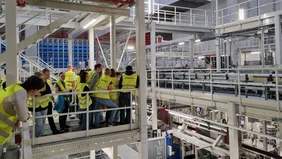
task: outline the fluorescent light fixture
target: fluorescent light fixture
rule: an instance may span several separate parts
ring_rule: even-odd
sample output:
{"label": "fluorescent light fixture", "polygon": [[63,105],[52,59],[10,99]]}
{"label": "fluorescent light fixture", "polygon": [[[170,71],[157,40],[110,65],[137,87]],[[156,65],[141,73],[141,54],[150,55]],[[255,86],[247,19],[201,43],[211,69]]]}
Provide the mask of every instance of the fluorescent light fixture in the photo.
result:
{"label": "fluorescent light fixture", "polygon": [[177,45],[184,45],[186,43],[183,42],[181,42]]}
{"label": "fluorescent light fixture", "polygon": [[206,57],[204,56],[199,56],[198,59],[202,59]]}
{"label": "fluorescent light fixture", "polygon": [[96,19],[93,19],[82,28],[85,29],[86,29],[93,24],[94,24],[95,21],[96,23]]}
{"label": "fluorescent light fixture", "polygon": [[196,43],[201,42],[201,39],[196,39],[195,41]]}
{"label": "fluorescent light fixture", "polygon": [[239,9],[239,20],[244,20],[245,18],[245,13],[244,9]]}
{"label": "fluorescent light fixture", "polygon": [[260,54],[260,52],[252,52],[249,54]]}
{"label": "fluorescent light fixture", "polygon": [[128,46],[127,49],[130,50],[134,50],[134,46]]}

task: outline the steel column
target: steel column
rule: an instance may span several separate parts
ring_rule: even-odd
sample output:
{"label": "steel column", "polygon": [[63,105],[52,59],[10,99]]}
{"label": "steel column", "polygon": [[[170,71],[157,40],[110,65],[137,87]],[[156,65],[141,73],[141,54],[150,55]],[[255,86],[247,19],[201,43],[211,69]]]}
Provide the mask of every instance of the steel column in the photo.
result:
{"label": "steel column", "polygon": [[151,22],[151,56],[151,79],[152,97],[152,128],[153,130],[157,130],[157,119],[158,109],[155,91],[156,87],[156,49],[155,45],[156,39],[156,34],[155,30],[156,24],[155,22]]}
{"label": "steel column", "polygon": [[276,15],[275,18],[275,49],[276,47],[275,52],[276,65],[278,66],[282,64],[282,48],[281,44],[282,46],[281,31],[281,19],[280,15]]}
{"label": "steel column", "polygon": [[97,151],[94,150],[90,151],[90,159],[96,159],[96,152]]}
{"label": "steel column", "polygon": [[72,39],[68,39],[68,64],[72,64],[73,62],[73,40]]}
{"label": "steel column", "polygon": [[221,70],[221,62],[220,47],[220,39],[218,36],[216,39],[216,68],[217,72],[220,72]]}
{"label": "steel column", "polygon": [[[239,151],[238,130],[237,130],[230,128],[229,129],[229,140],[230,146],[229,144],[230,154],[230,159],[236,159],[240,158],[239,155]],[[228,124],[233,126],[237,126],[237,119],[238,107],[233,103],[228,103],[229,107],[228,108]]]}
{"label": "steel column", "polygon": [[94,33],[94,28],[92,27],[88,29],[90,30],[88,32],[89,48],[89,60],[88,67],[92,69],[94,69],[95,60],[94,51],[94,38],[95,40]]}
{"label": "steel column", "polygon": [[135,9],[136,21],[136,34],[137,32],[136,41],[136,51],[137,67],[137,71],[140,76],[140,86],[138,92],[138,114],[139,114],[138,118],[139,118],[138,122],[140,130],[139,158],[142,159],[148,159],[148,151],[147,130],[147,94],[146,96],[147,88],[146,66],[145,41],[145,21],[144,4],[144,0],[139,0],[135,2],[136,11]]}
{"label": "steel column", "polygon": [[190,69],[193,69],[194,63],[193,64],[194,50],[194,39],[190,39],[192,40],[189,40],[189,53],[190,65]]}
{"label": "steel column", "polygon": [[[266,135],[267,135],[266,131],[267,133],[267,129],[266,120],[262,120],[261,124],[262,122],[262,128],[263,132],[262,133]],[[268,148],[267,147],[268,143],[267,145],[267,138],[265,137],[263,137],[263,150],[266,151],[267,151]]]}
{"label": "steel column", "polygon": [[113,149],[113,159],[118,159],[118,146],[114,146]]}
{"label": "steel column", "polygon": [[6,33],[6,43],[6,48],[7,52],[5,56],[6,61],[7,75],[6,73],[7,79],[7,85],[10,85],[16,82],[17,82],[18,76],[18,69],[17,65],[18,61],[17,53],[17,39],[18,33],[17,35],[16,20],[16,1],[10,0],[12,1],[6,1],[6,5],[5,3],[6,9],[6,17],[5,15],[6,21],[6,29],[5,27]]}
{"label": "steel column", "polygon": [[265,32],[264,34],[264,30],[262,27],[261,31],[260,44],[259,42],[260,50],[260,55],[261,63],[262,67],[265,67],[265,50],[264,39],[265,35],[264,37]]}
{"label": "steel column", "polygon": [[110,24],[111,22],[110,29],[110,50],[111,66],[109,67],[113,68],[116,68],[116,29],[115,16],[113,15],[111,16],[110,17]]}

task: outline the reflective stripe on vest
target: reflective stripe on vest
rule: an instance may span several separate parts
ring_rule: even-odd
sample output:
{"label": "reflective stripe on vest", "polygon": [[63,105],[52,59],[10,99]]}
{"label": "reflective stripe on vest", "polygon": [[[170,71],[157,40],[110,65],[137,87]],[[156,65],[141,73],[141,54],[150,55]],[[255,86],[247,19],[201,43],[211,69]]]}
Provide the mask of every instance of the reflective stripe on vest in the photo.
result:
{"label": "reflective stripe on vest", "polygon": [[[138,78],[137,74],[133,73],[135,74],[130,75],[122,74],[122,89],[132,89],[136,88],[137,76]],[[120,91],[125,93],[127,92],[131,92],[129,91],[123,90],[125,91]],[[135,91],[132,91],[133,94],[135,94]]]}
{"label": "reflective stripe on vest", "polygon": [[[79,105],[81,109],[85,109],[91,105],[92,103],[92,101],[89,95],[90,94],[88,94],[84,96],[83,97],[80,93],[78,96],[79,101]],[[85,83],[80,83],[78,86],[78,92],[83,92],[84,88],[84,87],[88,87],[89,89],[89,85]],[[88,105],[87,107],[87,103],[86,101],[88,97]]]}
{"label": "reflective stripe on vest", "polygon": [[[118,81],[117,83],[118,79],[115,77],[111,77],[112,81],[110,82],[112,82],[111,87],[112,85],[112,90],[114,90],[118,88],[117,85]],[[115,100],[119,98],[119,96],[118,92],[111,92],[109,93],[110,97],[111,100]]]}
{"label": "reflective stripe on vest", "polygon": [[[35,108],[39,108],[41,106],[42,108],[46,108],[48,106],[50,99],[50,97],[46,97],[42,96],[42,97],[35,98]],[[33,102],[32,98],[29,98],[28,101],[28,106],[29,108],[33,108]],[[42,90],[41,88],[41,91],[45,91],[46,90],[46,86],[45,84]]]}
{"label": "reflective stripe on vest", "polygon": [[91,85],[91,83],[93,79],[97,73],[97,72],[93,70],[89,72],[88,73],[88,79],[86,83],[90,85]]}
{"label": "reflective stripe on vest", "polygon": [[[52,92],[52,84],[50,80],[48,78],[47,81],[46,81],[49,86]],[[50,98],[49,96],[49,102],[52,102],[53,101],[51,96]]]}
{"label": "reflective stripe on vest", "polygon": [[[98,81],[95,87],[95,91],[101,91],[108,90],[109,84],[110,84],[112,80],[110,76],[102,76]],[[95,93],[95,95],[94,96],[98,98],[109,99],[110,99],[109,94],[109,92],[101,92],[99,93]]]}
{"label": "reflective stripe on vest", "polygon": [[[14,93],[24,89],[20,86],[21,85],[17,83],[11,85],[4,90],[1,90],[0,93],[1,94],[0,99],[0,145],[2,145],[9,141],[13,133],[12,132],[14,126],[17,120],[17,119],[16,115],[11,115],[5,112],[3,105],[3,101],[8,97],[14,94]],[[22,101],[25,102],[27,101]]]}
{"label": "reflective stripe on vest", "polygon": [[73,87],[72,82],[74,81],[73,78],[74,72],[72,71],[67,71],[65,74],[65,78],[66,86],[67,90],[68,88],[72,88]]}

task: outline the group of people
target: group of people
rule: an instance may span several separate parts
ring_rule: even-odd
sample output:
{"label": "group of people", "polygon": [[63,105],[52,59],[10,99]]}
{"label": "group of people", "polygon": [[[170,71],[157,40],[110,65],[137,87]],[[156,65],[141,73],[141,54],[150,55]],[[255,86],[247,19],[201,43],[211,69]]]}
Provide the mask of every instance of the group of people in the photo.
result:
{"label": "group of people", "polygon": [[[3,146],[9,141],[18,122],[21,121],[28,121],[30,117],[30,112],[34,117],[52,115],[53,109],[60,113],[65,113],[72,112],[75,110],[70,106],[72,95],[59,95],[56,101],[52,94],[52,85],[50,79],[50,72],[47,68],[41,72],[37,72],[22,83],[15,83],[6,87],[6,78],[3,78],[0,84],[0,157],[1,155]],[[80,92],[77,96],[79,109],[80,111],[93,110],[99,110],[107,108],[130,107],[131,91],[134,95],[135,92],[128,89],[134,89],[139,87],[139,78],[130,65],[126,67],[126,71],[122,74],[117,72],[113,69],[106,68],[103,72],[102,64],[96,64],[93,71],[89,69],[80,71],[79,75],[76,74],[77,69],[73,69],[71,65],[68,66],[68,71],[59,73],[59,79],[55,84],[55,92],[57,93]],[[105,126],[111,125],[120,124],[129,124],[131,117],[131,108],[126,109],[106,111]],[[59,115],[59,121],[60,129],[57,129],[53,117],[48,117],[48,122],[54,135],[69,131],[70,126],[66,125],[67,115]],[[35,137],[43,136],[44,127],[46,118],[35,118]],[[101,127],[99,120],[101,112],[95,112],[93,113],[89,113],[89,128],[97,128]],[[87,129],[86,121],[87,119],[87,114],[83,112],[80,116],[83,131]],[[114,91],[117,89],[122,89],[119,91]]]}

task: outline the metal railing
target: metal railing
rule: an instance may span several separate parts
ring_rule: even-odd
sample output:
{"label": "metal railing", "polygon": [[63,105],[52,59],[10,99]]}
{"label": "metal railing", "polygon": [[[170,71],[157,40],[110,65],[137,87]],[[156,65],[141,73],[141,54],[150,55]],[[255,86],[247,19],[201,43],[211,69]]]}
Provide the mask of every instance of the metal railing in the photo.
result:
{"label": "metal railing", "polygon": [[[137,91],[137,89],[123,89],[123,91],[129,91],[131,92],[130,99],[130,106],[113,108],[109,109],[104,109],[104,108],[97,110],[96,109],[92,110],[91,111],[89,107],[86,108],[86,111],[77,111],[76,107],[77,105],[76,100],[72,101],[71,100],[71,105],[75,107],[75,112],[63,113],[55,114],[51,115],[37,116],[32,116],[31,118],[32,124],[30,124],[31,136],[31,145],[43,144],[47,144],[52,142],[56,142],[70,140],[83,137],[87,137],[95,135],[99,135],[109,133],[111,133],[130,130],[137,129],[138,121],[138,105],[136,102],[136,96],[133,97],[132,91]],[[77,131],[75,132],[71,132],[67,133],[64,137],[58,138],[58,136],[63,135],[65,134],[63,134],[46,136],[35,138],[35,120],[39,118],[54,117],[70,115],[74,115],[77,116],[82,114],[86,114],[86,130]],[[94,129],[91,130],[89,126],[89,122],[90,114],[93,113],[97,113],[110,111],[115,110],[127,110],[125,109],[130,109],[131,114],[130,123],[127,125],[115,126],[114,130],[110,127]],[[74,97],[72,99],[76,98],[76,95],[82,94],[86,94],[86,105],[89,105],[88,104],[90,97],[89,95],[93,93],[101,93],[118,92],[122,90],[112,90],[110,91],[99,91],[81,92],[59,93],[51,94],[40,97],[37,97],[32,99],[33,105],[35,105],[35,99],[54,96],[70,96]],[[32,113],[33,114],[35,114],[35,108],[34,106]],[[135,112],[134,116],[133,114],[133,109]],[[94,114],[93,117],[95,116]]]}
{"label": "metal railing", "polygon": [[213,95],[219,93],[224,96],[229,96],[233,94],[238,100],[240,106],[243,98],[251,98],[268,100],[272,100],[276,101],[277,113],[277,117],[280,118],[280,114],[281,108],[280,103],[282,92],[282,68],[243,68],[239,69],[221,69],[221,74],[215,69],[181,69],[175,70],[171,69],[165,70],[160,70],[156,71],[156,78],[152,81],[151,74],[151,70],[147,71],[148,81],[148,88],[152,84],[150,82],[156,82],[156,88],[161,88],[172,89],[172,96],[175,89],[188,91],[187,92],[191,98],[191,92],[196,91],[201,92],[206,94],[210,94],[211,101],[215,101]]}
{"label": "metal railing", "polygon": [[244,20],[248,18],[259,16],[262,18],[266,17],[267,13],[278,11],[282,9],[282,0],[271,1],[257,0],[249,0],[244,2],[229,6],[225,8],[217,10],[216,25],[216,26],[232,22],[240,21]]}
{"label": "metal railing", "polygon": [[[193,9],[195,8],[182,7],[170,5],[161,4],[157,3],[153,3],[153,12],[152,14],[150,10],[151,6],[148,2],[145,2],[145,19],[147,20],[151,20],[155,21],[159,23],[164,23],[164,22],[176,25],[179,24],[184,24],[190,26],[212,27],[214,26],[214,20],[213,13],[211,10]],[[132,8],[130,12],[131,18],[130,16],[129,20],[134,20],[135,14],[135,8]]]}

